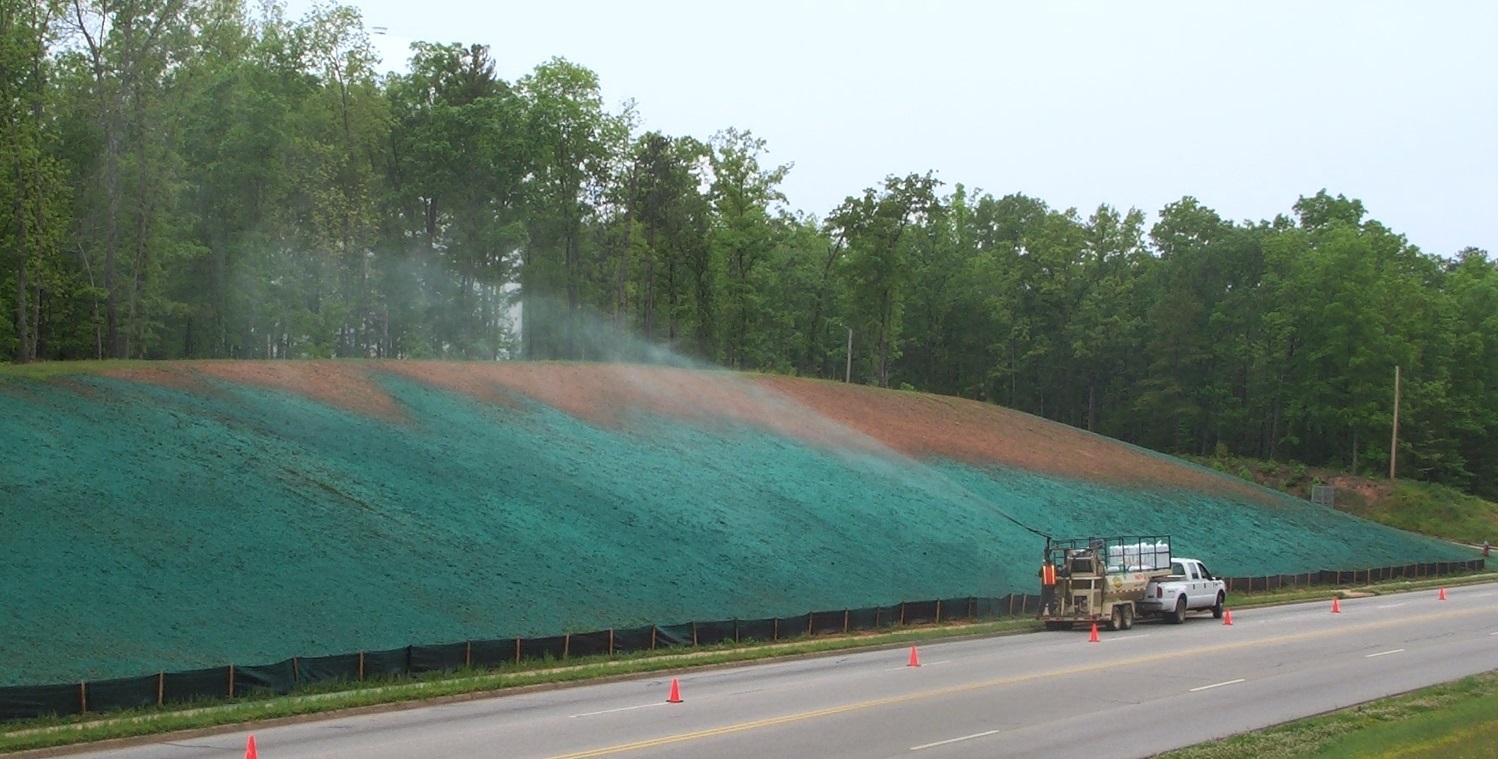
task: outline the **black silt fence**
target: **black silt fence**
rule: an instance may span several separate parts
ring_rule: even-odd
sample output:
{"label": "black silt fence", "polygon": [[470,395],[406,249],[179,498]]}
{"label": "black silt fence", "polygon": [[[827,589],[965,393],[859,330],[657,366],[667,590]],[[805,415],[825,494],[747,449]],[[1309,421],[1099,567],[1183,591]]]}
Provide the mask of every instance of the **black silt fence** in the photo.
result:
{"label": "black silt fence", "polygon": [[[1000,597],[964,597],[902,603],[889,606],[818,611],[799,616],[659,625],[532,638],[480,640],[315,657],[297,657],[268,665],[235,665],[89,682],[32,686],[0,687],[0,721],[24,720],[49,715],[65,716],[158,705],[288,693],[303,684],[401,677],[469,668],[486,669],[529,661],[552,660],[734,642],[787,640],[807,636],[878,630],[903,625],[1030,616],[1039,612],[1039,595],[1012,594]],[[1484,559],[1463,562],[1437,562],[1358,570],[1328,570],[1284,575],[1224,578],[1231,591],[1255,591],[1426,578],[1485,569]]]}
{"label": "black silt fence", "polygon": [[363,680],[384,677],[400,677],[410,674],[410,646],[401,648],[379,651],[371,651],[359,653],[358,679]]}
{"label": "black silt fence", "polygon": [[299,682],[321,682],[356,681],[360,679],[360,654],[338,654],[337,655],[314,657],[301,657],[296,660]]}
{"label": "black silt fence", "polygon": [[616,653],[629,653],[652,650],[654,646],[656,628],[652,626],[614,631],[614,649]]}
{"label": "black silt fence", "polygon": [[698,645],[716,645],[722,643],[738,642],[738,621],[733,619],[728,621],[708,622],[698,622],[696,630]]}
{"label": "black silt fence", "polygon": [[468,642],[427,646],[410,646],[410,674],[420,674],[438,672],[443,673],[457,671],[468,667],[471,657],[471,649]]}
{"label": "black silt fence", "polygon": [[162,703],[176,703],[232,697],[230,686],[232,679],[232,666],[163,673],[162,678]]}
{"label": "black silt fence", "polygon": [[163,696],[162,689],[164,674],[88,682],[86,688],[87,710],[92,711],[110,711],[159,705]]}

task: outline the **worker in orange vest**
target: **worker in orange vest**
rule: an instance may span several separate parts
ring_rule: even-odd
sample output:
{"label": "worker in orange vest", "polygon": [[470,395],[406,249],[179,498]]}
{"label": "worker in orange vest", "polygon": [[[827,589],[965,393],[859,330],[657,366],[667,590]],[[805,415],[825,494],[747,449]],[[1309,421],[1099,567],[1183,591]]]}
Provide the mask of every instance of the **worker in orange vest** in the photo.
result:
{"label": "worker in orange vest", "polygon": [[1042,587],[1042,613],[1053,613],[1058,610],[1052,609],[1056,596],[1055,588],[1057,579],[1057,569],[1050,561],[1044,561],[1039,573]]}

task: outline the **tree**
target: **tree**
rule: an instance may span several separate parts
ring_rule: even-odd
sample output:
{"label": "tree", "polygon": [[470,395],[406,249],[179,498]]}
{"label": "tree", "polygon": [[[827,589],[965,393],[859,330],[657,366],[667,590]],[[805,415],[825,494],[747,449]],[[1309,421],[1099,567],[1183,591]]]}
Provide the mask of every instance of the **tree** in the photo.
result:
{"label": "tree", "polygon": [[0,252],[8,252],[12,263],[6,268],[14,277],[13,287],[5,289],[15,294],[14,322],[0,321],[11,329],[0,331],[0,355],[10,354],[17,363],[25,363],[37,356],[42,333],[42,300],[47,289],[63,284],[55,272],[66,221],[63,172],[51,152],[57,136],[50,130],[51,64],[46,53],[46,43],[55,22],[55,7],[40,0],[0,0],[0,210]]}
{"label": "tree", "polygon": [[[427,282],[429,301],[440,305],[430,313],[405,312],[402,322],[433,322],[435,343],[444,346],[441,354],[496,359],[507,345],[509,299],[503,288],[517,274],[514,254],[525,242],[524,179],[532,167],[531,149],[525,137],[523,104],[510,86],[496,77],[487,46],[415,44],[410,75],[394,79],[387,88],[395,116],[387,174],[398,210],[409,222],[390,244],[394,278],[411,275],[400,270],[414,268]],[[413,250],[421,257],[413,266],[401,267]],[[407,238],[421,241],[409,250],[401,242]],[[388,305],[380,319],[388,321]]]}
{"label": "tree", "polygon": [[146,356],[155,340],[153,310],[161,306],[158,275],[162,262],[156,257],[171,245],[167,238],[172,232],[162,215],[173,205],[169,149],[164,131],[152,126],[167,120],[161,110],[164,79],[170,66],[170,46],[181,43],[187,5],[185,0],[70,0],[69,13],[74,38],[80,43],[94,96],[94,114],[104,153],[92,169],[103,201],[89,218],[93,246],[102,249],[102,290],[104,294],[104,332],[97,347],[100,357]]}
{"label": "tree", "polygon": [[580,320],[584,303],[583,225],[597,210],[587,199],[589,187],[603,181],[614,155],[623,148],[628,122],[604,112],[597,76],[587,69],[557,57],[539,66],[517,85],[525,106],[527,134],[534,152],[533,170],[527,181],[528,233],[522,256],[520,283],[523,307],[522,330],[523,354],[531,358],[578,358],[584,353]]}
{"label": "tree", "polygon": [[711,142],[711,196],[714,219],[710,243],[713,259],[725,262],[724,359],[727,364],[740,369],[764,364],[772,349],[765,333],[765,322],[774,306],[766,298],[767,283],[764,267],[775,245],[774,206],[786,202],[778,187],[791,168],[789,164],[768,168],[761,167],[760,159],[767,153],[765,140],[754,137],[751,132],[729,129],[716,134]]}
{"label": "tree", "polygon": [[906,232],[912,227],[927,223],[940,211],[934,189],[939,183],[929,174],[888,177],[881,189],[867,188],[861,198],[848,198],[828,219],[829,226],[847,247],[848,253],[842,265],[842,275],[848,282],[850,299],[848,309],[855,333],[865,335],[872,346],[872,374],[879,387],[888,387],[892,363],[900,354],[905,299],[912,271]]}

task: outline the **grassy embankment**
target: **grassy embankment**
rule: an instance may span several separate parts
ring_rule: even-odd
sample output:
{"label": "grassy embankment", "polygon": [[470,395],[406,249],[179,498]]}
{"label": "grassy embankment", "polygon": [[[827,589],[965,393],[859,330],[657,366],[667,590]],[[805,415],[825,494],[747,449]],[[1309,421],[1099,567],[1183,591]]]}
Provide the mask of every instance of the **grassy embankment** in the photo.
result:
{"label": "grassy embankment", "polygon": [[1311,485],[1331,485],[1336,488],[1334,506],[1340,511],[1399,529],[1472,545],[1479,545],[1485,540],[1498,542],[1498,504],[1443,485],[1407,480],[1389,481],[1385,479],[1355,476],[1333,470],[1308,467],[1294,462],[1284,463],[1227,456],[1223,457],[1184,457],[1194,463],[1303,498],[1309,498]]}
{"label": "grassy embankment", "polygon": [[[308,715],[360,709],[377,709],[403,703],[486,697],[500,691],[673,671],[864,648],[897,647],[945,638],[1013,634],[1041,630],[1039,622],[1025,618],[975,623],[955,623],[898,629],[880,633],[808,637],[793,642],[729,644],[610,657],[591,657],[565,661],[530,661],[486,671],[467,671],[411,679],[321,684],[301,689],[288,696],[260,696],[65,718],[46,719],[0,725],[0,753],[214,728],[258,722],[294,719]],[[1334,595],[1395,593],[1495,580],[1498,574],[1486,573],[1469,576],[1397,582],[1358,587],[1296,589],[1268,592],[1231,594],[1229,606],[1237,609],[1280,603],[1328,599]]]}

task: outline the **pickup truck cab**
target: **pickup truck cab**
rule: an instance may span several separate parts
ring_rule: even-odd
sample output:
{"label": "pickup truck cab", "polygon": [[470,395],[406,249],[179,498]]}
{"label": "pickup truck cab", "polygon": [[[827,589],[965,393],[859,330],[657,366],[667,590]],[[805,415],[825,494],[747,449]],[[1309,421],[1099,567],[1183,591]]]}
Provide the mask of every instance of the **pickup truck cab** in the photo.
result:
{"label": "pickup truck cab", "polygon": [[1212,575],[1201,561],[1187,558],[1171,558],[1171,575],[1151,580],[1147,585],[1142,598],[1136,603],[1140,614],[1161,616],[1168,622],[1177,624],[1184,623],[1187,612],[1210,610],[1215,618],[1223,618],[1226,591],[1225,583]]}

